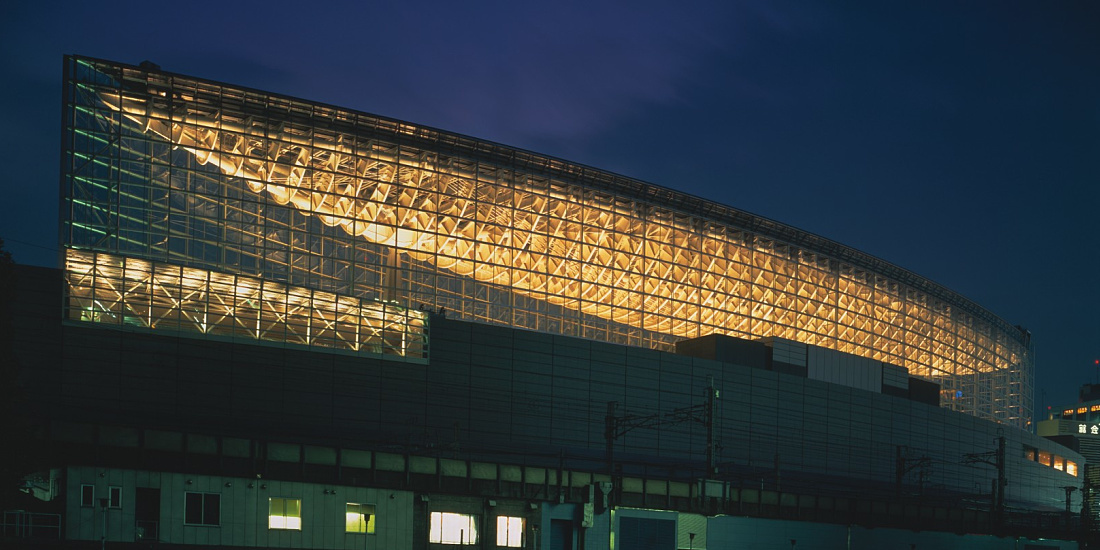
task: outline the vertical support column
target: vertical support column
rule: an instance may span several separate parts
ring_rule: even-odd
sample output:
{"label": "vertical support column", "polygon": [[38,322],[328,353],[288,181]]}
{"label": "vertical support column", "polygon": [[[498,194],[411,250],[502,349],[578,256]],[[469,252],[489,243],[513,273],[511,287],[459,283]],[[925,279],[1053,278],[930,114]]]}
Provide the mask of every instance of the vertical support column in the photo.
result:
{"label": "vertical support column", "polygon": [[605,440],[606,446],[605,455],[607,462],[607,468],[609,476],[614,476],[614,441],[616,437],[616,422],[615,413],[618,402],[612,401],[607,401],[607,411],[605,419]]}
{"label": "vertical support column", "polygon": [[610,508],[619,484],[616,478],[614,458],[614,444],[617,434],[618,423],[615,415],[616,411],[617,402],[610,400],[607,404],[607,414],[605,418],[606,457],[609,478],[611,486],[611,491],[607,500],[608,508]]}
{"label": "vertical support column", "polygon": [[716,403],[718,396],[718,392],[714,384],[713,376],[708,374],[708,383],[705,407],[704,412],[704,421],[706,429],[706,453],[707,471],[706,478],[711,479],[717,476],[716,455],[716,444],[714,440],[714,423],[716,416]]}
{"label": "vertical support column", "polygon": [[1006,449],[1006,444],[1004,435],[998,438],[998,447],[996,453],[996,465],[998,473],[996,497],[996,508],[995,515],[997,519],[999,527],[1003,525],[1005,506],[1005,489],[1007,484],[1005,455]]}
{"label": "vertical support column", "polygon": [[905,471],[905,459],[903,456],[903,448],[899,444],[896,448],[896,456],[895,463],[896,461],[895,484],[895,498],[899,499],[901,498],[903,479]]}

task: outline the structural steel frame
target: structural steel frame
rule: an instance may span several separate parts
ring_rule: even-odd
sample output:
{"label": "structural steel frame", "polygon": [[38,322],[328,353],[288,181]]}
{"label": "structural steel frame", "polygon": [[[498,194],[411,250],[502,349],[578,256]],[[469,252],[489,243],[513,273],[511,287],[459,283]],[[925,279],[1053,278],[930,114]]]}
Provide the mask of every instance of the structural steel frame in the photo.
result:
{"label": "structural steel frame", "polygon": [[372,115],[140,67],[76,57],[67,58],[62,228],[64,247],[167,262],[415,308],[444,309],[461,318],[630,345],[669,349],[680,339],[715,333],[747,338],[780,337],[900,365],[916,375],[942,384],[945,407],[1026,428],[1032,413],[1032,361],[1029,335],[953,292],[901,268],[829,240],[766,219],[654,185],[521,150]]}

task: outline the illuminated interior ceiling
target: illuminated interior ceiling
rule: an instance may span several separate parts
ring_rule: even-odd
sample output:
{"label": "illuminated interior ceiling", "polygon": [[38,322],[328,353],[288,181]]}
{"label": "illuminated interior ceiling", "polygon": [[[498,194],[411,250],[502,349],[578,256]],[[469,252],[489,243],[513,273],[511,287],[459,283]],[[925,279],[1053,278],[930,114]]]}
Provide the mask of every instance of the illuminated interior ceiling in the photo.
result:
{"label": "illuminated interior ceiling", "polygon": [[[111,136],[122,120],[152,142],[165,143],[193,159],[185,166],[172,164],[175,174],[198,174],[195,164],[243,183],[260,204],[282,205],[350,236],[395,252],[391,266],[400,266],[402,259],[555,306],[578,319],[561,318],[560,328],[585,316],[652,333],[680,338],[715,333],[750,338],[776,336],[905,366],[912,374],[940,382],[949,407],[1004,422],[1024,424],[1031,413],[1031,361],[1029,349],[1016,330],[1000,321],[990,322],[950,291],[925,293],[926,282],[902,283],[840,253],[785,242],[767,219],[743,229],[707,215],[707,209],[677,209],[647,185],[635,194],[620,194],[585,185],[587,175],[560,161],[573,176],[559,177],[463,158],[470,151],[451,151],[442,133],[425,138],[423,129],[406,123],[391,123],[390,142],[359,136],[353,123],[340,129],[332,122],[355,120],[359,115],[262,94],[225,87],[134,70],[125,86],[100,82],[75,85],[95,99],[81,107],[107,127],[78,159],[83,163],[118,145]],[[138,150],[126,152],[136,162],[159,166]],[[305,250],[323,264],[331,260],[307,245]],[[516,319],[502,321],[521,328],[543,329]],[[416,298],[432,304],[430,289],[417,291]],[[468,140],[475,147],[504,147]],[[609,331],[604,338],[611,342],[622,336]],[[494,322],[492,313],[472,318]],[[488,300],[487,309],[508,307]],[[571,333],[552,325],[544,330]]]}
{"label": "illuminated interior ceiling", "polygon": [[392,304],[374,302],[238,275],[114,255],[70,249],[66,251],[66,275],[69,281],[69,319],[123,326],[203,334],[208,336],[274,342],[350,352],[359,355],[397,356],[413,362],[427,362],[425,314]]}

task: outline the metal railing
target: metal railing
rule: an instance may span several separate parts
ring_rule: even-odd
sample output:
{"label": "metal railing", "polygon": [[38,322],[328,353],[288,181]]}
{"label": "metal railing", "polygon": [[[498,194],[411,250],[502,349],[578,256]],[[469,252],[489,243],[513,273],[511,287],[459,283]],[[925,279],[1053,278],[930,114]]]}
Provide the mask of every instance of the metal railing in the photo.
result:
{"label": "metal railing", "polygon": [[21,510],[4,511],[3,522],[0,526],[3,538],[61,539],[61,514],[28,512]]}

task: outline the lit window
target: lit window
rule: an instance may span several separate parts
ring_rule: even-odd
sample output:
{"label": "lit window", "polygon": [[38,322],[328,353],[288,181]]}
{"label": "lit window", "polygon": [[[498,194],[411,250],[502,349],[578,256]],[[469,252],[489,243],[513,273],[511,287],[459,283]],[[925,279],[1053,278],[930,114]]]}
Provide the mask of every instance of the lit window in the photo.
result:
{"label": "lit window", "polygon": [[1049,466],[1053,465],[1052,464],[1051,456],[1050,452],[1040,450],[1039,455],[1039,462],[1044,465]]}
{"label": "lit window", "polygon": [[375,531],[375,509],[374,505],[361,504],[355,503],[346,503],[346,533],[362,533],[373,534]]}
{"label": "lit window", "polygon": [[1077,467],[1077,463],[1067,460],[1065,463],[1066,467],[1065,471],[1069,474],[1076,477],[1078,474]]}
{"label": "lit window", "polygon": [[109,501],[108,506],[111,508],[122,508],[122,488],[115,486],[109,486]]}
{"label": "lit window", "polygon": [[1054,456],[1053,467],[1058,470],[1064,470],[1064,465],[1063,458],[1058,456]]}
{"label": "lit window", "polygon": [[476,516],[465,514],[438,512],[431,512],[429,542],[433,543],[448,544],[473,545],[477,544]]}
{"label": "lit window", "polygon": [[269,529],[301,530],[301,500],[298,499],[274,497],[269,499]]}
{"label": "lit window", "polygon": [[94,497],[94,485],[81,485],[81,498],[80,505],[83,507],[93,507],[95,502]]}
{"label": "lit window", "polygon": [[497,540],[496,545],[499,547],[523,547],[524,535],[524,518],[519,517],[497,516]]}
{"label": "lit window", "polygon": [[185,524],[194,525],[216,526],[220,525],[220,494],[210,493],[185,492]]}

